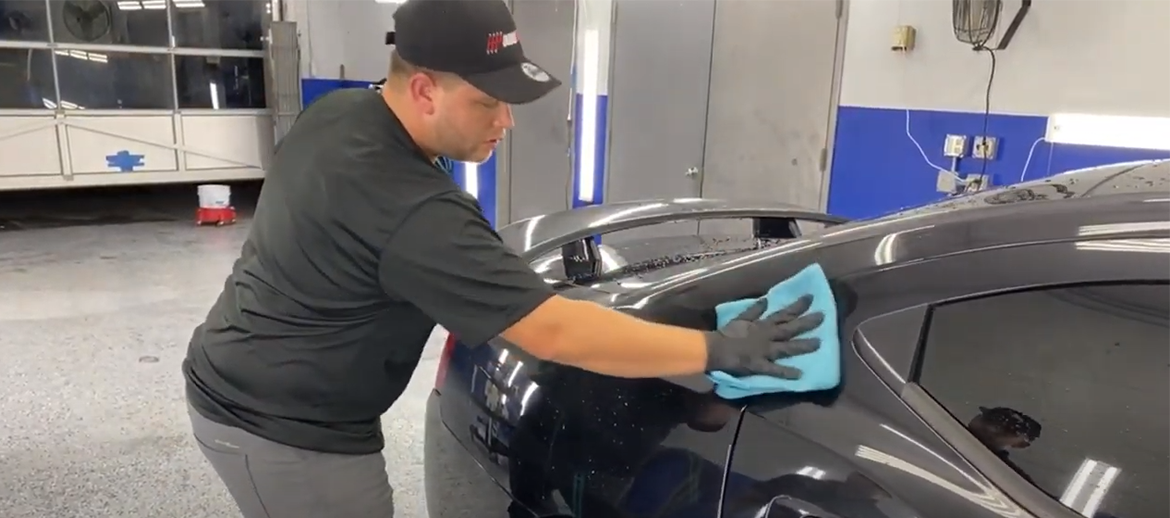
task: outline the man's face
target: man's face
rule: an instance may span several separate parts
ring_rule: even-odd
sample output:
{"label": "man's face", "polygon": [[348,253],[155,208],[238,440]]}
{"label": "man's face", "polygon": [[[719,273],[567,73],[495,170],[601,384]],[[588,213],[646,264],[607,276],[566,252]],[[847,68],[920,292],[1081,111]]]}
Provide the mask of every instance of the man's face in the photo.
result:
{"label": "man's face", "polygon": [[1015,434],[1008,432],[1004,432],[1004,437],[1003,441],[1007,448],[1020,449],[1027,448],[1031,443],[1027,437],[1021,434]]}
{"label": "man's face", "polygon": [[432,138],[432,151],[457,161],[480,163],[487,160],[503,138],[505,131],[514,125],[510,106],[490,97],[461,79],[453,77],[444,77],[434,81],[434,87],[429,89],[428,99],[424,102],[424,118],[430,127]]}
{"label": "man's face", "polygon": [[982,440],[994,449],[998,450],[1017,449],[1021,449],[1030,446],[1031,442],[1025,435],[1013,432],[995,423],[989,421],[980,416],[976,416],[969,425],[970,430]]}

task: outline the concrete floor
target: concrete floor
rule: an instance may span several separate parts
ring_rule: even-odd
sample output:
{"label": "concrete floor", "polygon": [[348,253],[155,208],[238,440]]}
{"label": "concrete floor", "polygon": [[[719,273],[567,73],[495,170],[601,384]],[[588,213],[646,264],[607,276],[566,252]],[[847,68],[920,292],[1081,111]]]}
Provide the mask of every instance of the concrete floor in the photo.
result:
{"label": "concrete floor", "polygon": [[[0,197],[0,391],[0,513],[6,518],[238,517],[223,488],[194,445],[185,413],[180,366],[192,328],[199,323],[219,291],[249,226],[246,219],[234,226],[196,228],[191,221],[193,188],[180,188],[161,193],[136,193],[123,199],[102,200],[65,196],[71,200]],[[383,419],[389,444],[385,452],[400,518],[426,518],[422,478],[422,417],[439,347],[432,343],[406,394]]]}

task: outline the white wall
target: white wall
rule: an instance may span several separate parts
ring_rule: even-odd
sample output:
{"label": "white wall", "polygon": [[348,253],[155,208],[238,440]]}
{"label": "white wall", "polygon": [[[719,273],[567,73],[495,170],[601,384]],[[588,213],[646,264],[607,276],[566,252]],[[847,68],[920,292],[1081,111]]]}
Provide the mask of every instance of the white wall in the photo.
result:
{"label": "white wall", "polygon": [[393,29],[393,14],[397,5],[389,3],[377,3],[373,0],[285,0],[285,16],[287,20],[297,22],[302,55],[301,66],[302,77],[340,79],[344,68],[344,79],[373,81],[385,77],[388,66],[389,48],[384,45],[384,34]]}
{"label": "white wall", "polygon": [[[993,112],[1044,115],[1059,112],[1083,112],[1117,115],[1145,115],[1170,117],[1170,3],[1165,0],[1037,0],[1008,49],[997,53],[998,62],[991,102]],[[951,2],[943,0],[851,0],[841,104],[847,105],[982,112],[990,62],[989,56],[955,40],[951,25]],[[907,24],[917,28],[918,44],[914,51],[905,55],[889,50],[894,27]],[[1019,0],[1006,0],[1000,30],[1001,34],[1019,5]]]}

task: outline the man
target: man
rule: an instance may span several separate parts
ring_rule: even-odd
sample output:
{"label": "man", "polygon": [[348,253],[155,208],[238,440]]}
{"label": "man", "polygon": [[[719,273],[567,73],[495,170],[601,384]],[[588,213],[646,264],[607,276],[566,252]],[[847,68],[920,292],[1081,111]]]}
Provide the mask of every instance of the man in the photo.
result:
{"label": "man", "polygon": [[498,238],[471,197],[434,164],[437,156],[472,162],[485,161],[513,122],[509,105],[533,102],[559,86],[559,81],[525,58],[510,12],[502,0],[408,0],[395,11],[396,42],[385,89],[341,89],[318,100],[305,111],[283,139],[269,167],[249,235],[217,301],[193,334],[183,369],[195,438],[246,518],[380,518],[392,516],[392,492],[387,480],[379,418],[405,390],[436,322],[468,343],[482,343],[498,335],[538,358],[612,376],[636,378],[720,371],[795,377],[801,373],[774,364],[775,359],[814,351],[816,342],[793,338],[821,323],[821,314],[806,315],[809,299],[761,321],[762,304],[719,332],[704,332],[645,321],[589,303],[561,298]]}
{"label": "man", "polygon": [[979,407],[980,412],[968,424],[968,430],[1005,463],[1024,478],[1035,485],[1031,477],[1009,459],[1009,450],[1026,448],[1039,438],[1042,427],[1036,420],[1017,410],[1005,407]]}

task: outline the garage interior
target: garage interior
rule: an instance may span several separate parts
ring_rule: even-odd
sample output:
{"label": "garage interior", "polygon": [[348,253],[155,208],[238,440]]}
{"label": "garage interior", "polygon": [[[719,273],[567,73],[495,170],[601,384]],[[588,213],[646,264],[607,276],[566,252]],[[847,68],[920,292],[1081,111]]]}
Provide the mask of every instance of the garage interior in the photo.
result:
{"label": "garage interior", "polygon": [[[395,0],[0,0],[0,359],[0,516],[7,518],[238,517],[227,493],[192,443],[179,368],[193,328],[201,322],[238,256],[274,145],[302,108],[338,88],[370,88],[385,76]],[[509,0],[527,55],[567,81],[563,89],[531,105],[514,107],[515,128],[487,163],[456,163],[455,178],[480,204],[496,228],[526,218],[598,204],[651,199],[707,198],[780,202],[853,219],[874,218],[956,196],[1107,164],[1170,158],[1170,3],[1160,0],[1084,1],[981,0]],[[428,518],[423,487],[422,417],[442,343],[430,343],[408,390],[384,418],[387,463],[399,517]],[[228,185],[235,221],[197,226],[198,185]],[[691,222],[655,227],[632,237],[715,232],[725,224]]]}

